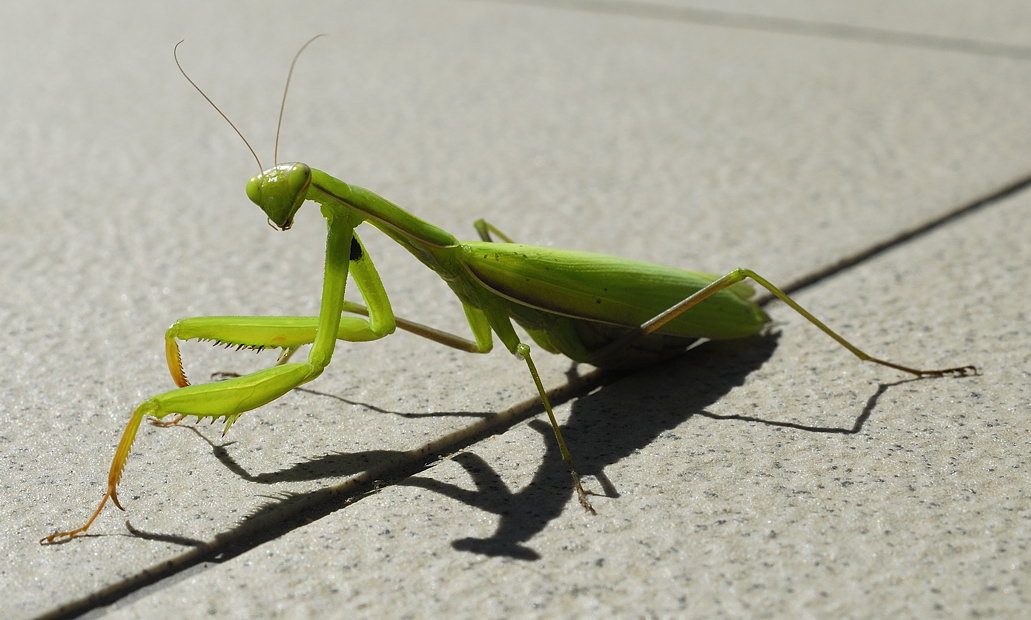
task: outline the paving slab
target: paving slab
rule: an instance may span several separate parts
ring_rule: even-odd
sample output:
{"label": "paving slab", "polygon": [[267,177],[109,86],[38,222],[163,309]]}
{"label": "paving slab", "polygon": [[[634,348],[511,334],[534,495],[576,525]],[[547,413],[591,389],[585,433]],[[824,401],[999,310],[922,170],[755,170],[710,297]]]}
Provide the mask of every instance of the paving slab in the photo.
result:
{"label": "paving slab", "polygon": [[[523,242],[617,254],[708,271],[751,266],[778,283],[795,282],[977,202],[1028,176],[1027,61],[968,53],[526,5],[441,2],[294,3],[286,14],[275,3],[26,5],[0,27],[6,65],[0,138],[6,180],[0,236],[0,316],[13,328],[3,362],[6,463],[0,549],[9,560],[0,580],[5,618],[84,612],[156,617],[171,608],[242,615],[361,612],[383,614],[763,613],[1004,612],[1027,605],[1027,330],[1015,286],[1028,276],[1024,193],[993,203],[803,292],[800,299],[871,351],[915,363],[977,363],[985,374],[964,380],[903,382],[893,372],[864,368],[781,308],[773,308],[782,336],[712,347],[654,370],[581,390],[560,357],[537,356],[548,387],[572,386],[559,411],[593,491],[600,516],[588,517],[572,498],[546,429],[536,419],[459,450],[463,428],[532,406],[534,392],[523,367],[506,354],[470,357],[401,334],[372,344],[343,346],[320,381],[242,418],[224,440],[216,427],[143,430],[120,493],[129,511],[104,513],[90,536],[58,547],[39,547],[38,537],[81,522],[95,504],[120,429],[137,402],[170,387],[162,356],[162,329],[177,317],[215,314],[305,314],[317,310],[323,228],[316,210],[307,208],[289,234],[272,232],[241,191],[257,166],[236,137],[177,74],[170,53],[176,40],[186,69],[239,125],[267,166],[283,77],[293,51],[313,33],[328,32],[297,65],[280,148],[280,160],[299,159],[374,190],[444,228],[472,238],[470,222],[483,216]],[[399,314],[464,334],[460,308],[437,278],[371,231],[364,236]],[[275,358],[186,346],[191,375],[258,369]],[[379,493],[351,497],[361,476],[385,479]],[[411,478],[407,467],[460,451]],[[256,522],[274,534],[246,542]],[[310,524],[299,523],[298,506],[314,506]]]}
{"label": "paving slab", "polygon": [[[320,615],[345,608],[367,616],[432,617],[508,617],[521,615],[699,617],[1020,617],[1031,602],[1029,452],[1028,334],[1019,300],[987,304],[965,287],[949,286],[966,273],[1026,273],[1031,257],[1023,232],[1011,225],[1031,208],[1031,197],[1022,194],[804,291],[798,300],[812,306],[912,276],[916,264],[923,284],[912,295],[886,290],[880,303],[850,309],[847,331],[895,356],[978,362],[985,374],[965,379],[912,381],[836,358],[804,322],[779,310],[780,337],[750,350],[726,347],[618,380],[561,408],[588,487],[600,493],[611,484],[615,497],[594,497],[599,515],[589,516],[576,505],[546,425],[539,420],[518,426],[327,517],[218,565],[201,566],[118,607],[113,617],[141,617],[156,609],[178,609],[191,616]],[[1006,278],[976,277],[976,287],[985,297],[1007,298]],[[972,229],[995,240],[984,245]]]}

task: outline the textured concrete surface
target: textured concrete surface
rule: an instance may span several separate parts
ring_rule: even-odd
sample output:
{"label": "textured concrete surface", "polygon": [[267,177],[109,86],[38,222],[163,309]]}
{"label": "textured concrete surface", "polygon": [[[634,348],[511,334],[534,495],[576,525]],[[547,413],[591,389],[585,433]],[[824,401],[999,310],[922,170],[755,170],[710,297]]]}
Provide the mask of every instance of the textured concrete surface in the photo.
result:
{"label": "textured concrete surface", "polygon": [[[973,13],[967,3],[657,2],[397,2],[177,3],[173,5],[32,3],[11,10],[0,28],[4,65],[0,247],[0,317],[9,328],[2,364],[3,456],[0,611],[11,618],[88,614],[126,617],[197,616],[574,616],[1016,616],[1031,606],[1027,280],[1031,274],[1029,234],[1031,11],[1015,1]],[[761,339],[709,344],[675,361],[634,374],[598,376],[557,356],[536,356],[599,514],[588,516],[576,503],[549,430],[534,408],[534,390],[522,364],[503,352],[467,356],[401,333],[376,343],[343,345],[320,380],[240,419],[224,440],[218,426],[142,429],[120,493],[128,512],[107,509],[88,536],[54,548],[37,545],[40,536],[81,523],[98,502],[116,439],[135,404],[170,387],[161,344],[164,327],[180,316],[232,314],[309,314],[318,308],[324,226],[310,206],[288,234],[271,231],[241,189],[258,167],[235,135],[177,74],[170,52],[177,40],[185,68],[246,134],[268,166],[284,74],[297,45],[316,33],[327,32],[299,61],[286,113],[279,160],[300,160],[372,190],[460,236],[472,238],[471,221],[483,216],[522,242],[616,254],[715,273],[746,265],[784,286],[826,274],[796,294],[799,301],[873,355],[922,366],[977,364],[983,374],[963,379],[913,381],[888,369],[861,364],[781,304],[770,304],[774,328]],[[465,334],[461,309],[438,279],[374,230],[363,234],[399,315]],[[191,375],[260,369],[275,358],[191,345],[183,348]]]}

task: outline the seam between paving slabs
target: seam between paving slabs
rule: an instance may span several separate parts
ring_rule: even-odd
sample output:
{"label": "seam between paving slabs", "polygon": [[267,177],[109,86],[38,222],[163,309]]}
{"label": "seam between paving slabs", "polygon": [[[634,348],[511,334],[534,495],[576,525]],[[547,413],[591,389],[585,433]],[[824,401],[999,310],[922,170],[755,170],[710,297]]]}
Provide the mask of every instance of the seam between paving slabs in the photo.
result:
{"label": "seam between paving slabs", "polygon": [[908,31],[859,26],[835,22],[808,20],[757,14],[632,1],[606,0],[476,0],[478,1],[591,13],[616,15],[693,23],[700,25],[768,32],[828,39],[862,41],[880,44],[1027,60],[1031,60],[1031,46],[1020,45]]}
{"label": "seam between paving slabs", "polygon": [[[506,410],[372,468],[340,484],[311,492],[287,495],[269,504],[246,518],[236,527],[215,537],[212,542],[134,531],[139,537],[191,546],[191,550],[149,568],[89,595],[51,610],[39,618],[70,618],[94,611],[120,601],[145,595],[146,590],[169,585],[206,569],[207,564],[224,562],[343,508],[381,489],[426,470],[440,460],[485,438],[501,432],[542,412],[539,399],[534,397]],[[930,233],[963,217],[970,215],[1031,188],[1031,173],[991,193],[974,199],[941,216],[800,278],[782,289],[791,294]],[[547,392],[555,406],[590,393],[594,389],[628,374],[596,370]],[[769,297],[759,303],[769,303]]]}

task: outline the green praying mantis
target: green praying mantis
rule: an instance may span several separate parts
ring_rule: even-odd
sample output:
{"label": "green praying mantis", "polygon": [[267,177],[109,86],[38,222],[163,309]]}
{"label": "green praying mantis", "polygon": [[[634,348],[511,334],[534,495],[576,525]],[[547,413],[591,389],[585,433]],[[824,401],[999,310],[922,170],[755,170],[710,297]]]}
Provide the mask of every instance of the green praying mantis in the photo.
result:
{"label": "green praying mantis", "polygon": [[[307,200],[318,204],[327,226],[323,288],[319,316],[234,316],[185,318],[175,322],[164,334],[168,369],[178,388],[153,397],[137,406],[123,431],[108,473],[106,494],[83,526],[41,538],[41,544],[64,542],[87,532],[109,501],[124,510],[116,492],[141,422],[149,416],[161,427],[176,424],[188,416],[225,420],[224,435],[241,415],[317,378],[331,361],[337,341],[360,342],[382,339],[399,328],[468,353],[489,353],[495,335],[507,349],[525,363],[543,404],[582,507],[593,512],[528,347],[512,327],[515,320],[541,349],[600,367],[632,367],[656,362],[678,354],[699,339],[740,338],[758,334],[770,319],[752,299],[750,278],[860,359],[922,377],[961,376],[977,373],[973,366],[922,370],[869,356],[820,321],[774,285],[750,269],[735,269],[724,275],[694,272],[612,256],[518,244],[482,219],[474,224],[481,241],[460,241],[449,233],[414,216],[376,194],[301,163],[284,163],[265,169],[245,137],[183,70],[176,54],[178,43],[173,51],[176,64],[189,82],[238,133],[257,160],[260,173],[247,182],[246,195],[263,210],[270,225],[283,232],[291,228],[296,213]],[[355,229],[364,222],[371,225],[404,248],[443,279],[462,303],[472,336],[470,340],[394,316],[384,286]],[[243,348],[277,348],[282,351],[274,367],[212,383],[191,386],[184,372],[178,342],[195,339],[207,340]],[[284,88],[274,153],[277,158],[279,134],[289,85],[297,58],[318,36],[305,43],[293,58]],[[349,275],[359,292],[364,304],[344,300]],[[310,344],[307,361],[290,362],[295,351]],[[156,422],[170,415],[178,416],[168,422]]]}

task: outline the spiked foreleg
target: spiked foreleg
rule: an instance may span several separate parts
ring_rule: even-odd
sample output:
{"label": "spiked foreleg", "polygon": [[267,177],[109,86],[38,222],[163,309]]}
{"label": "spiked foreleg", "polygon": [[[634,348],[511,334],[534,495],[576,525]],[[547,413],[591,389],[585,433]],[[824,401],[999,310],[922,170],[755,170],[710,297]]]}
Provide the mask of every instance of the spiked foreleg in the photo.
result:
{"label": "spiked foreleg", "polygon": [[321,370],[308,363],[293,363],[267,369],[248,375],[216,383],[184,387],[154,397],[140,404],[133,413],[123,432],[110,467],[106,492],[97,509],[83,526],[74,530],[56,533],[41,540],[45,543],[53,543],[72,538],[88,530],[109,499],[118,507],[122,508],[117,496],[117,489],[140,424],[145,416],[152,416],[159,419],[171,414],[226,420],[225,433],[242,413],[268,403],[318,375]]}

